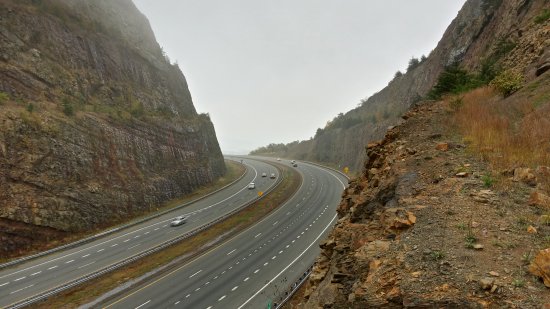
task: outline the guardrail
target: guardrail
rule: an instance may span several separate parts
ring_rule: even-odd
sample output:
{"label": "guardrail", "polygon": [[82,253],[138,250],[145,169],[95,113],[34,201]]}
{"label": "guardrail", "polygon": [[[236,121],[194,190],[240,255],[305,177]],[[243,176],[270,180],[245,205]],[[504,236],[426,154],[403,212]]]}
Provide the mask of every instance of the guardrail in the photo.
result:
{"label": "guardrail", "polygon": [[232,182],[214,191],[193,200],[170,209],[166,210],[160,212],[132,222],[88,237],[77,241],[48,250],[11,261],[6,263],[0,264],[0,270],[12,266],[50,254],[67,249],[71,249],[80,245],[85,244],[100,238],[131,227],[152,219],[159,217],[163,215],[180,209],[204,199],[225,189],[241,180],[246,174],[246,169],[245,172],[238,178]]}
{"label": "guardrail", "polygon": [[49,297],[88,281],[108,273],[161,250],[173,245],[190,237],[208,228],[217,223],[226,219],[253,204],[264,197],[271,192],[282,182],[283,178],[282,173],[278,167],[276,167],[279,171],[279,175],[281,175],[277,180],[274,186],[269,189],[261,196],[259,196],[224,215],[191,231],[166,241],[154,247],[115,263],[64,284],[58,286],[21,301],[11,304],[4,309],[13,309],[22,308],[43,300]]}
{"label": "guardrail", "polygon": [[305,273],[301,275],[297,281],[292,284],[288,292],[287,290],[285,293],[285,297],[280,301],[280,303],[275,302],[274,305],[274,309],[278,309],[283,307],[285,303],[289,301],[296,292],[305,282],[309,277],[312,271],[313,265],[313,264],[309,266]]}

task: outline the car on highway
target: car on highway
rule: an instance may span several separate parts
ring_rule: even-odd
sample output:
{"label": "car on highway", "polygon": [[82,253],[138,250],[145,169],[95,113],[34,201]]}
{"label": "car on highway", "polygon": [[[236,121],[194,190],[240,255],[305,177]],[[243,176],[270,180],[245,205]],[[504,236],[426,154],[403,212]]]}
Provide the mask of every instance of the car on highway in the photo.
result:
{"label": "car on highway", "polygon": [[271,173],[270,177],[271,179],[275,179],[276,177],[275,173]]}
{"label": "car on highway", "polygon": [[263,172],[261,176],[263,177],[267,177],[267,173],[264,172],[264,174]]}
{"label": "car on highway", "polygon": [[293,163],[292,165],[293,167],[297,167],[298,166],[297,163]]}
{"label": "car on highway", "polygon": [[281,161],[281,159],[279,158],[275,159],[278,161]]}
{"label": "car on highway", "polygon": [[186,223],[188,217],[186,216],[177,216],[179,217],[175,217],[174,220],[169,224],[172,226],[178,226],[183,224]]}
{"label": "car on highway", "polygon": [[252,182],[248,185],[248,189],[254,189],[255,188],[255,184],[256,183]]}

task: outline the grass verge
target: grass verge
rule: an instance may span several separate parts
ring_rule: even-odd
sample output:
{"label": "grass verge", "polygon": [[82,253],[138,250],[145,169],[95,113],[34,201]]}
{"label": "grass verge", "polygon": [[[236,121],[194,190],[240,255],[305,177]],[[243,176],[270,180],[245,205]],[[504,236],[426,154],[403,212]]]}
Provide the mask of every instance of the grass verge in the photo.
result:
{"label": "grass verge", "polygon": [[[74,308],[87,303],[97,298],[111,290],[133,279],[141,276],[170,262],[179,257],[186,256],[186,258],[156,274],[156,277],[186,262],[192,258],[218,245],[222,242],[234,236],[259,221],[291,197],[297,190],[301,183],[301,178],[295,170],[281,165],[283,181],[277,188],[268,195],[236,214],[198,234],[164,250],[146,257],[127,266],[101,277],[59,294],[43,302],[33,305],[33,308]],[[148,278],[144,281],[149,281],[153,278]]]}

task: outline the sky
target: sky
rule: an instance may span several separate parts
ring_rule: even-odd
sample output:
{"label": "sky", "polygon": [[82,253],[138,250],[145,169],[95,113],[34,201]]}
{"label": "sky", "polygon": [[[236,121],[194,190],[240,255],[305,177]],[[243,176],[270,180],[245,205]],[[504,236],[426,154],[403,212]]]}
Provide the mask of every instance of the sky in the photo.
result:
{"label": "sky", "polygon": [[254,149],[268,144],[310,139],[315,132],[338,114],[354,108],[359,102],[384,88],[398,70],[404,72],[411,58],[429,54],[436,46],[450,22],[455,18],[465,0],[228,0],[133,0],[137,6],[148,18],[159,43],[173,62],[177,61],[186,78],[197,112],[208,113],[214,124],[222,152],[226,154],[245,154]]}

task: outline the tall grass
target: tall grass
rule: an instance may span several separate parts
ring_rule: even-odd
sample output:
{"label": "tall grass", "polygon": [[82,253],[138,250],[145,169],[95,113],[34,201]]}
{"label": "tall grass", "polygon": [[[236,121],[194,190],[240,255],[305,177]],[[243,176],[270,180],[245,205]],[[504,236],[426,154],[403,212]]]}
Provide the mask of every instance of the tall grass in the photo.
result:
{"label": "tall grass", "polygon": [[462,96],[462,103],[454,115],[454,122],[464,137],[465,142],[470,143],[470,148],[492,164],[495,168],[506,169],[521,166],[529,166],[534,167],[542,165],[550,165],[550,106],[549,102],[536,106],[528,96],[511,97],[504,100],[490,87],[482,87],[469,92]]}

